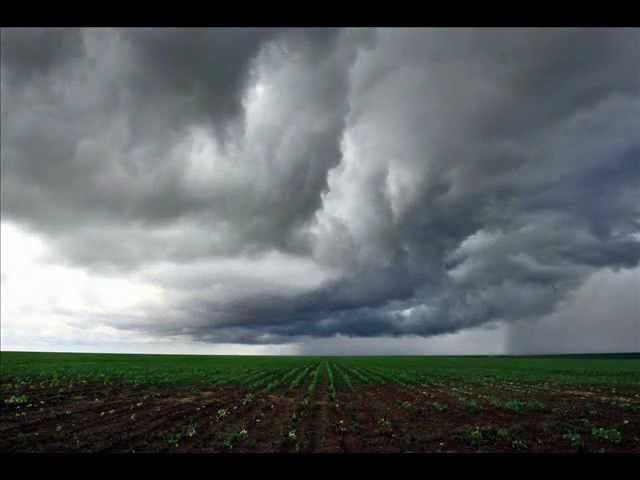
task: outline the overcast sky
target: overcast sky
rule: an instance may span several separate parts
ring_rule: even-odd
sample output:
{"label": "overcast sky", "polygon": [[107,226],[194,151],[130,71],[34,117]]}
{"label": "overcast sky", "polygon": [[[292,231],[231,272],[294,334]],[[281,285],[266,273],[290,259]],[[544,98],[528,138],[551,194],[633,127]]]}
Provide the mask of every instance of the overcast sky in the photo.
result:
{"label": "overcast sky", "polygon": [[631,29],[547,30],[389,29],[217,29],[136,29],[3,29],[1,33],[1,349],[181,353],[445,354],[640,351],[640,31]]}

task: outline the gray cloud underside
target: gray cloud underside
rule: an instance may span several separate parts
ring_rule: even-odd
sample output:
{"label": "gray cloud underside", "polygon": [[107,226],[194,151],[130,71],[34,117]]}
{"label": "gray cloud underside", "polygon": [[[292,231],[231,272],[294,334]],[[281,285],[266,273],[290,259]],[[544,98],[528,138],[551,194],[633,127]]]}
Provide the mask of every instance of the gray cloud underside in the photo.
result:
{"label": "gray cloud underside", "polygon": [[[2,30],[2,216],[46,236],[60,260],[100,272],[137,273],[165,287],[172,299],[171,310],[149,310],[144,317],[94,319],[117,327],[163,335],[187,335],[204,342],[279,343],[298,337],[436,335],[497,321],[528,321],[549,314],[598,269],[630,269],[640,262],[640,68],[640,34],[633,30],[446,30],[220,29],[189,31],[145,30]],[[271,254],[302,265],[287,282]],[[197,268],[198,263],[231,260],[237,262],[232,270]],[[255,261],[264,266],[261,276],[250,275]],[[171,268],[153,267],[167,261]]]}

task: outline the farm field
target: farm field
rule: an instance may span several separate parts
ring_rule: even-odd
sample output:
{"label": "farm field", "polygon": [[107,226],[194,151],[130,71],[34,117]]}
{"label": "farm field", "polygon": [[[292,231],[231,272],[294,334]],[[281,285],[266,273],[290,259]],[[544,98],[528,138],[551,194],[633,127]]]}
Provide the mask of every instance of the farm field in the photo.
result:
{"label": "farm field", "polygon": [[275,452],[282,453],[447,452],[640,452],[640,354],[580,355],[515,357],[499,356],[457,357],[332,357],[139,355],[0,352],[0,452]]}

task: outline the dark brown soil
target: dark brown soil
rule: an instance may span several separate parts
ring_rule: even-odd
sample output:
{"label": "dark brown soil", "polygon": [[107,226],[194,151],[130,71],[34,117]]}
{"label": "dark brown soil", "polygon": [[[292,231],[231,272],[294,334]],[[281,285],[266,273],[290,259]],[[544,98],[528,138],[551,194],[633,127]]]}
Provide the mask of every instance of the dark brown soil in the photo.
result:
{"label": "dark brown soil", "polygon": [[[320,453],[399,452],[640,452],[640,391],[633,388],[524,386],[511,384],[418,385],[414,386],[387,384],[339,388],[335,400],[329,394],[327,376],[323,375],[314,392],[308,393],[308,384],[293,390],[282,386],[268,393],[239,386],[173,385],[155,386],[78,383],[61,387],[4,385],[0,414],[0,452],[316,452]],[[28,399],[21,403],[6,402],[11,396],[27,395]]]}

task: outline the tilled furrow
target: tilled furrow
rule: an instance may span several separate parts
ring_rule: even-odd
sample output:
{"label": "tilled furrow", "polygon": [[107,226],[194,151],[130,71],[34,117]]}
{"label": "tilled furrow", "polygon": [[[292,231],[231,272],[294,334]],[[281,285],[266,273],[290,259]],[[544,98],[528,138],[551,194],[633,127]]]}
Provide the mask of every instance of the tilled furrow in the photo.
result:
{"label": "tilled furrow", "polygon": [[227,404],[227,412],[222,418],[218,415],[208,420],[204,427],[199,429],[197,434],[181,443],[179,451],[195,451],[206,452],[225,451],[230,452],[242,449],[254,427],[254,426],[273,414],[272,404],[269,397],[254,393],[254,399],[245,403],[238,401]]}
{"label": "tilled furrow", "polygon": [[[124,405],[133,405],[142,402],[146,403],[162,401],[163,398],[169,398],[166,394],[161,397],[151,395],[147,396],[136,394],[138,395],[131,395],[115,400],[104,402],[103,400],[93,401],[85,401],[79,409],[77,404],[71,405],[67,408],[64,406],[59,406],[52,412],[47,402],[41,405],[39,409],[25,409],[21,411],[30,415],[27,421],[11,422],[7,427],[0,429],[0,435],[6,436],[20,432],[23,433],[30,433],[38,429],[44,424],[60,421],[64,423],[76,421],[78,418],[95,411],[104,411],[117,410]],[[2,419],[6,423],[8,419],[3,414]],[[151,396],[151,400],[147,399]],[[26,417],[19,417],[23,419]]]}
{"label": "tilled furrow", "polygon": [[[85,410],[84,414],[90,414],[79,417],[69,418],[73,415],[64,415],[64,421],[60,423],[60,417],[55,418],[40,422],[36,427],[32,426],[26,431],[20,431],[17,437],[23,439],[23,443],[33,442],[37,447],[56,442],[60,438],[71,438],[75,440],[71,444],[71,449],[77,449],[95,444],[98,439],[95,434],[103,430],[112,430],[116,427],[130,423],[132,416],[149,411],[149,405],[143,405],[119,410],[111,409]],[[91,439],[80,444],[80,438]],[[161,412],[169,410],[174,407],[169,407]]]}
{"label": "tilled furrow", "polygon": [[[174,424],[183,424],[190,423],[197,419],[214,414],[217,409],[230,404],[224,389],[221,389],[213,399],[208,397],[201,396],[197,398],[192,398],[177,405],[174,401],[171,406],[164,409],[151,411],[148,415],[142,416],[133,423],[134,428],[127,429],[123,437],[122,432],[115,431],[115,436],[108,432],[109,441],[104,441],[98,445],[97,452],[109,452],[139,450],[159,450],[166,449],[169,445],[166,438],[161,438],[160,433],[166,430],[175,430]],[[152,448],[155,443],[159,444]]]}

